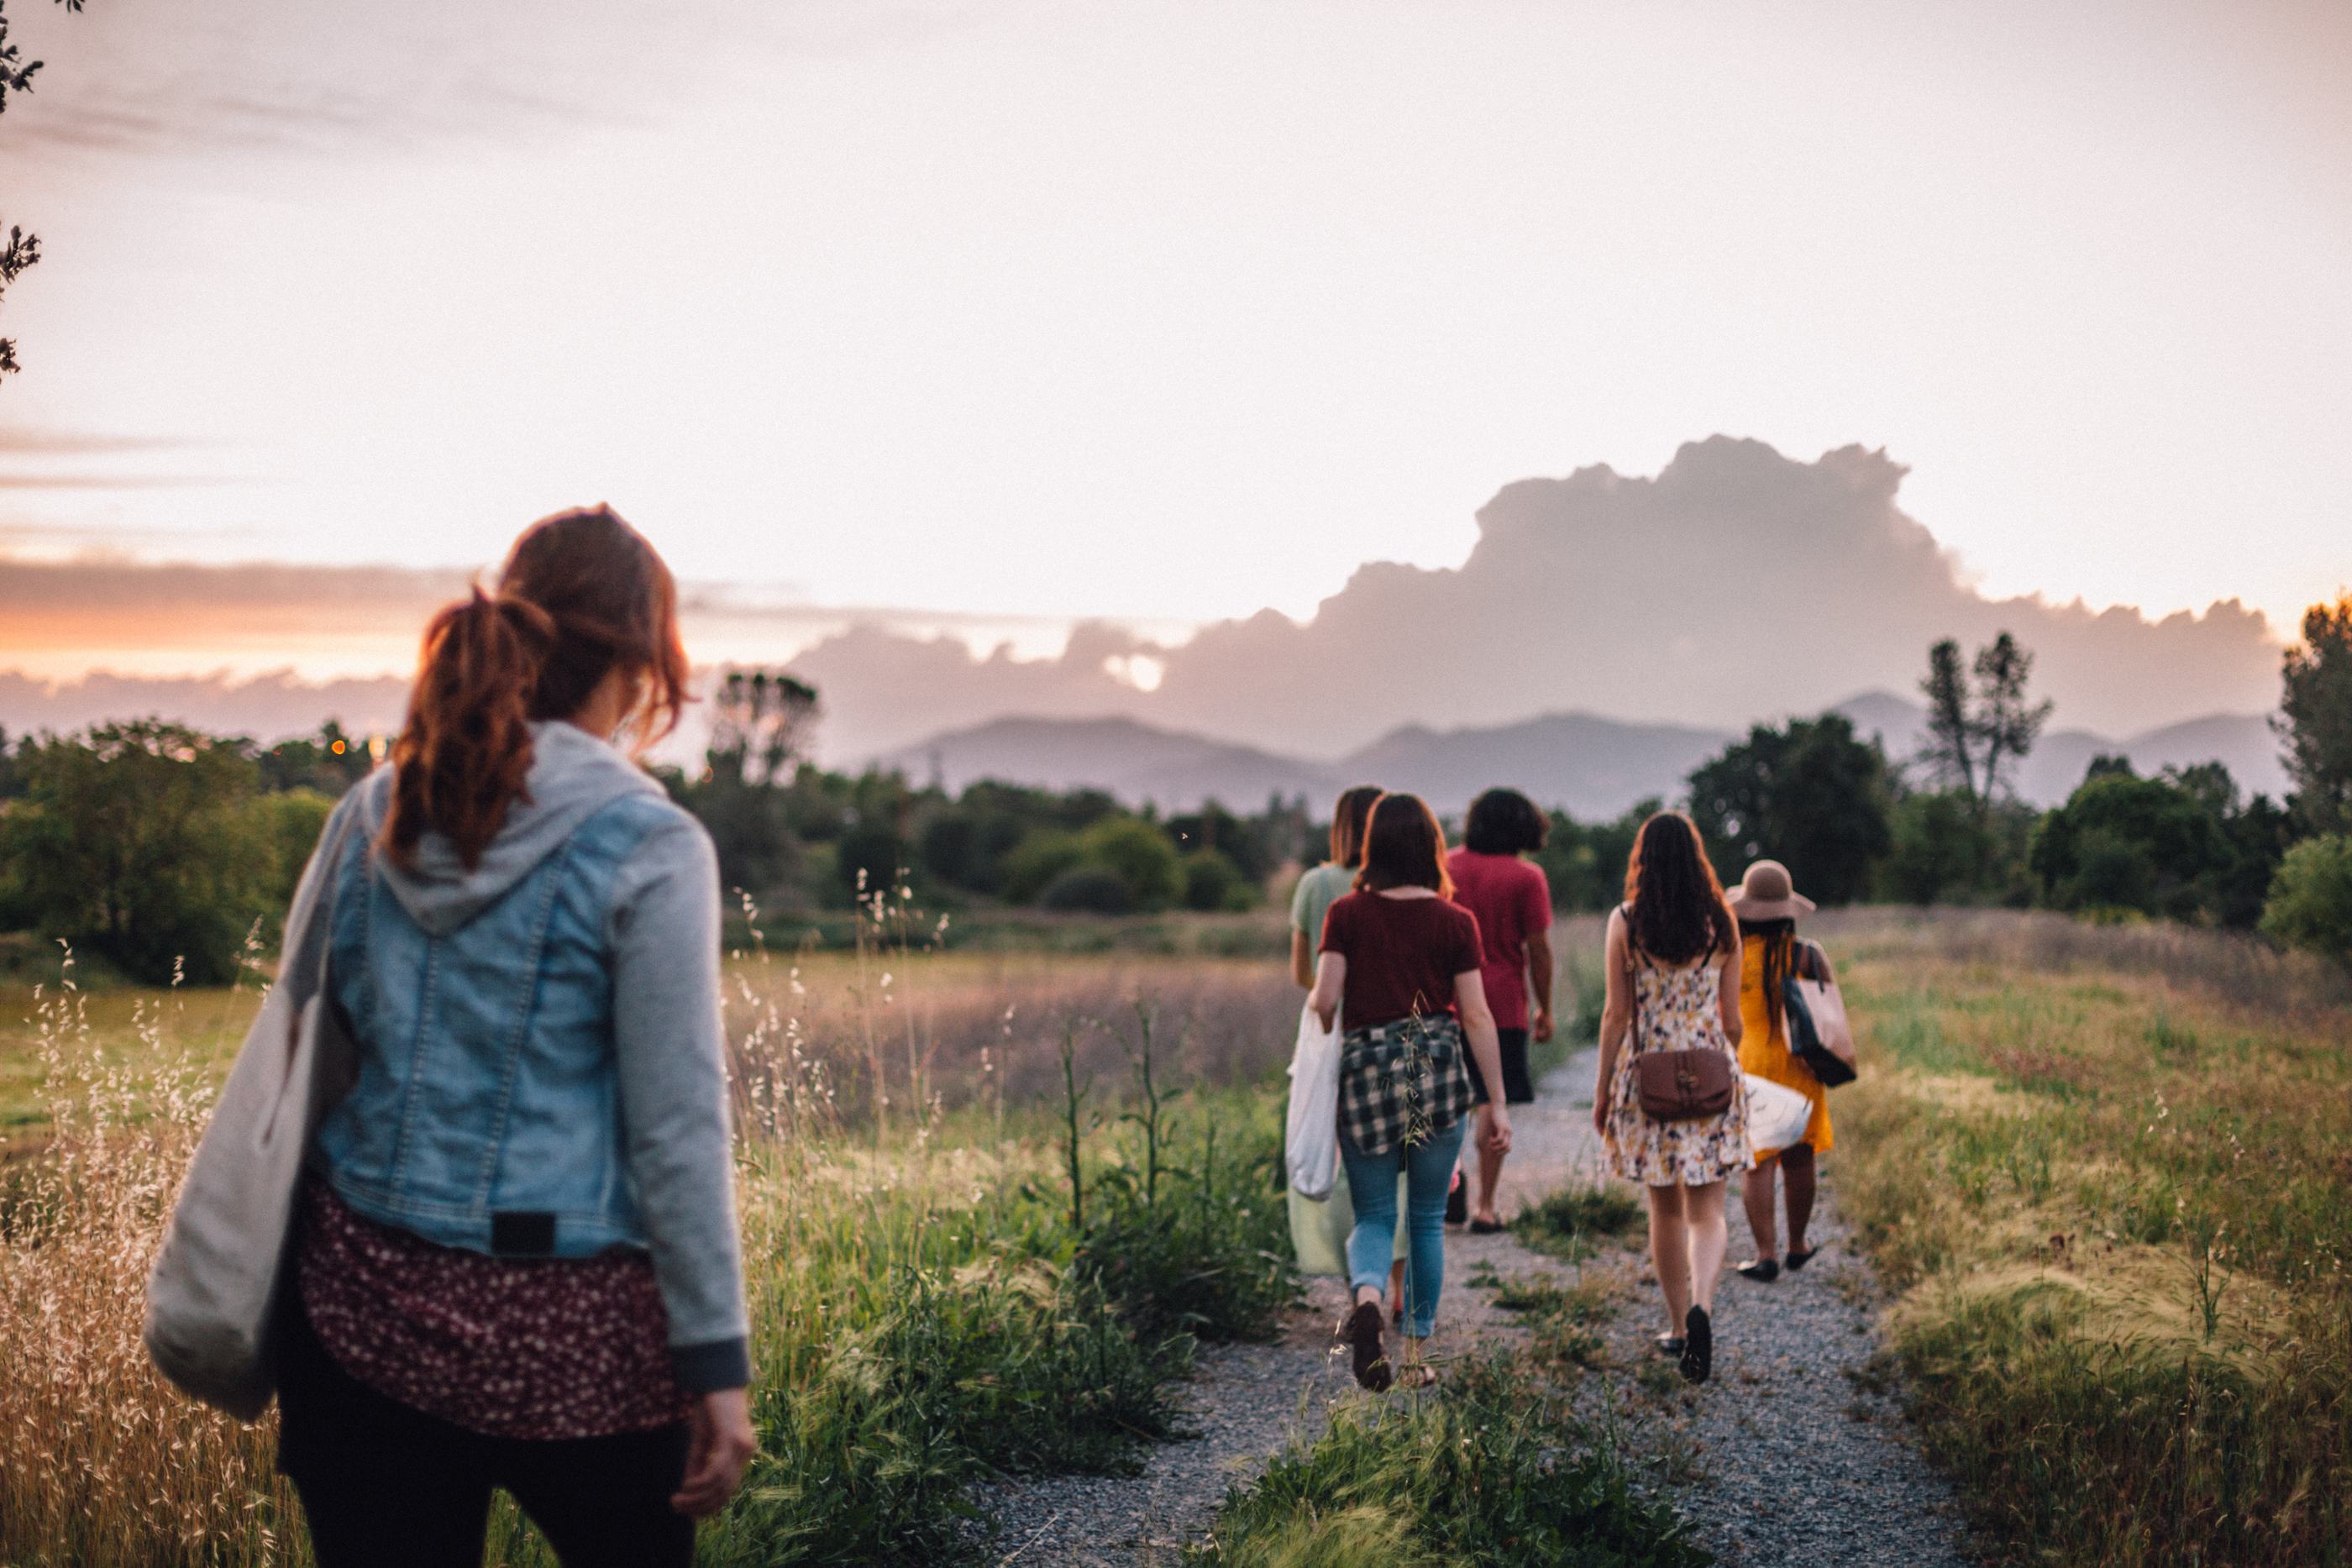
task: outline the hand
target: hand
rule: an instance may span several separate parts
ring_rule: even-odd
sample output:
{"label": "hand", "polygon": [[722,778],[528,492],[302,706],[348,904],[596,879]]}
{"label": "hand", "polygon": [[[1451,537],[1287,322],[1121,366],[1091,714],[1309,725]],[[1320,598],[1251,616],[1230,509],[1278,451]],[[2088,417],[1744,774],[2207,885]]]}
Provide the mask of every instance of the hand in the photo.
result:
{"label": "hand", "polygon": [[698,1396],[689,1414],[690,1445],[684,1479],[670,1500],[673,1510],[696,1519],[710,1517],[725,1505],[740,1486],[745,1469],[759,1448],[748,1416],[748,1390],[740,1387],[707,1393]]}
{"label": "hand", "polygon": [[1593,1102],[1592,1121],[1595,1133],[1605,1136],[1611,1103],[1605,1094],[1597,1093]]}
{"label": "hand", "polygon": [[1531,1035],[1535,1042],[1543,1043],[1550,1040],[1554,1032],[1554,1020],[1552,1012],[1547,1008],[1538,1012],[1532,1025]]}
{"label": "hand", "polygon": [[1310,1006],[1315,1014],[1323,1031],[1328,1033],[1333,1029],[1338,1009],[1336,1002],[1317,1004],[1310,999]]}
{"label": "hand", "polygon": [[1487,1150],[1497,1155],[1507,1155],[1512,1145],[1512,1131],[1507,1111],[1499,1103],[1489,1103],[1484,1109],[1486,1113],[1484,1143]]}

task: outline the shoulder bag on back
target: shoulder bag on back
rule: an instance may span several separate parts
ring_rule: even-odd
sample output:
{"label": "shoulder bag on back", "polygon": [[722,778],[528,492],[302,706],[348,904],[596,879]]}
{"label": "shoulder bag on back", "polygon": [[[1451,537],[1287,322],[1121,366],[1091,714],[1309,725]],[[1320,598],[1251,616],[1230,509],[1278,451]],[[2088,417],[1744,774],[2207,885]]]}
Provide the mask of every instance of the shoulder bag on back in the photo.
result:
{"label": "shoulder bag on back", "polygon": [[1802,944],[1803,973],[1791,973],[1783,981],[1783,999],[1790,1051],[1807,1065],[1824,1087],[1835,1087],[1853,1082],[1857,1076],[1855,1049],[1843,998],[1815,943]]}
{"label": "shoulder bag on back", "polygon": [[334,883],[352,820],[364,814],[354,799],[306,872],[289,915],[281,968],[243,1043],[189,1168],[148,1281],[143,1341],[160,1372],[186,1394],[247,1421],[261,1416],[276,1393],[270,1330],[288,1260],[296,1191],[309,1142],[326,1112],[350,1089],[358,1055],[328,994],[326,954]]}
{"label": "shoulder bag on back", "polygon": [[1628,957],[1627,982],[1633,992],[1634,1062],[1637,1102],[1642,1113],[1657,1122],[1678,1122],[1717,1115],[1728,1109],[1739,1081],[1729,1052],[1711,1046],[1659,1051],[1640,1051],[1642,1013],[1638,980],[1632,956],[1635,950],[1631,926],[1630,905],[1626,905]]}

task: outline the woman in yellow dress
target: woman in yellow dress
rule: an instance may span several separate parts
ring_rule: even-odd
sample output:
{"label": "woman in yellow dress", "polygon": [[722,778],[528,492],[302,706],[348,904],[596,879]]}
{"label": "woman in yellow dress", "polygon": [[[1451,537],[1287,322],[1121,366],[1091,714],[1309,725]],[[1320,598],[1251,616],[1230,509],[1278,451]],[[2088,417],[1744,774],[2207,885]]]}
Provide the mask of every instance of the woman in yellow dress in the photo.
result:
{"label": "woman in yellow dress", "polygon": [[[1743,1071],[1799,1091],[1810,1101],[1812,1110],[1802,1140],[1782,1150],[1758,1150],[1759,1164],[1743,1176],[1743,1204],[1758,1249],[1757,1257],[1735,1267],[1739,1274],[1760,1282],[1773,1281],[1782,1270],[1800,1270],[1815,1255],[1805,1236],[1816,1194],[1816,1156],[1833,1146],[1825,1088],[1809,1067],[1790,1052],[1783,1011],[1783,980],[1804,965],[1818,965],[1818,978],[1832,979],[1826,956],[1815,946],[1799,943],[1794,935],[1795,920],[1817,907],[1793,889],[1790,874],[1780,862],[1762,859],[1748,868],[1740,886],[1727,896],[1742,936],[1740,1064]],[[1774,1195],[1784,1175],[1789,1241],[1786,1254],[1777,1252]]]}

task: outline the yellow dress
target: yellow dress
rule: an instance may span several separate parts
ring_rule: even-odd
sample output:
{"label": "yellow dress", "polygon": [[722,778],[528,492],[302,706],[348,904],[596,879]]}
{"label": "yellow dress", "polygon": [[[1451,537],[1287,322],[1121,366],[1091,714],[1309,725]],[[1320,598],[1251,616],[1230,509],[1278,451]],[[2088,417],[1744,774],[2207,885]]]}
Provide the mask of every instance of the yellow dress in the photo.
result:
{"label": "yellow dress", "polygon": [[1743,943],[1741,986],[1742,1040],[1739,1051],[1741,1070],[1801,1092],[1813,1106],[1804,1140],[1818,1155],[1832,1147],[1832,1134],[1824,1087],[1808,1066],[1790,1053],[1784,1027],[1774,1024],[1768,1013],[1762,979],[1764,937],[1749,936]]}

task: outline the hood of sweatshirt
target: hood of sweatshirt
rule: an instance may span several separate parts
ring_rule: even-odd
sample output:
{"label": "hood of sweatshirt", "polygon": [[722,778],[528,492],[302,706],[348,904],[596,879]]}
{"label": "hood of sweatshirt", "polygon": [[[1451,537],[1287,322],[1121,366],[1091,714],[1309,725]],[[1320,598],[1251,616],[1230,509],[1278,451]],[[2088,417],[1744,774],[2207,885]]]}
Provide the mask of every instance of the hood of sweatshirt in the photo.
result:
{"label": "hood of sweatshirt", "polygon": [[[560,849],[591,814],[627,794],[664,795],[661,786],[614,747],[566,722],[532,723],[533,760],[526,778],[525,794],[511,803],[505,821],[472,871],[466,869],[451,840],[428,829],[419,842],[413,872],[378,855],[375,866],[410,916],[429,934],[440,937],[457,930],[495,902]],[[371,839],[380,830],[391,802],[392,768],[382,768],[367,781],[368,828]]]}

